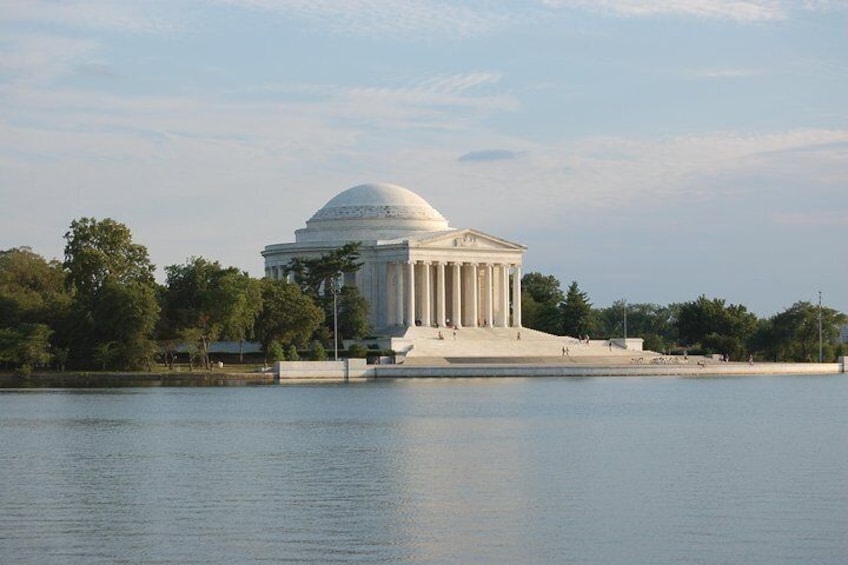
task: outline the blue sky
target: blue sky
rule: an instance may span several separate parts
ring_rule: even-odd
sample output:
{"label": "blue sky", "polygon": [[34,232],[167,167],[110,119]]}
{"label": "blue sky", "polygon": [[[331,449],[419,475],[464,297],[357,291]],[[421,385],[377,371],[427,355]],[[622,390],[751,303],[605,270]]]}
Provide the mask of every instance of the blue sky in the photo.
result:
{"label": "blue sky", "polygon": [[263,246],[293,240],[293,232],[340,190],[367,182],[392,182],[415,190],[457,227],[473,227],[529,246],[524,270],[557,275],[564,287],[575,279],[597,307],[619,300],[665,304],[708,296],[743,304],[762,316],[775,314],[799,300],[816,301],[820,289],[826,305],[848,312],[848,261],[844,258],[848,221],[848,0],[477,0],[450,2],[421,0],[24,1],[0,0],[0,249],[27,244],[44,256],[61,258],[67,226],[81,216],[111,217],[128,225],[160,269],[196,254],[261,276]]}

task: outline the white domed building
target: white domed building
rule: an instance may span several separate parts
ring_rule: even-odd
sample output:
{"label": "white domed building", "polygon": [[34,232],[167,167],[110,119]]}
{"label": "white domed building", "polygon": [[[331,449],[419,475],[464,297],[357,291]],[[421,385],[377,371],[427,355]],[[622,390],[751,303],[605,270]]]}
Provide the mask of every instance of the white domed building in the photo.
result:
{"label": "white domed building", "polygon": [[278,279],[284,277],[284,268],[293,257],[318,257],[349,242],[360,242],[362,268],[355,273],[345,273],[345,284],[355,285],[371,306],[371,323],[379,333],[416,326],[431,327],[521,327],[520,283],[522,259],[526,247],[470,228],[460,229],[452,228],[441,214],[417,194],[401,186],[381,183],[360,185],[343,191],[331,199],[306,222],[306,227],[295,231],[295,242],[268,245],[262,252],[265,262],[266,276]]}

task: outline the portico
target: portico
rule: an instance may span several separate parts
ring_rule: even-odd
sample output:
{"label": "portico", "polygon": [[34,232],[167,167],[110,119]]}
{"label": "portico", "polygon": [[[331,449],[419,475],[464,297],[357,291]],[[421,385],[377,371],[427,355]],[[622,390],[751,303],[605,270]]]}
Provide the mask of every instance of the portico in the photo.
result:
{"label": "portico", "polygon": [[345,284],[355,285],[371,305],[370,317],[374,329],[417,326],[434,327],[521,327],[521,267],[525,246],[469,228],[459,229],[450,228],[446,220],[420,196],[400,186],[387,184],[369,184],[351,188],[335,196],[307,222],[307,228],[295,231],[296,242],[266,246],[262,254],[265,258],[266,276],[280,279],[289,261],[295,257],[316,257],[351,241],[360,241],[361,270],[345,275]]}
{"label": "portico", "polygon": [[465,261],[457,259],[452,261],[409,260],[388,262],[386,286],[388,290],[387,325],[407,326],[411,325],[443,327],[501,327],[520,326],[520,303],[513,305],[513,288],[520,287],[521,269],[519,265],[504,263]]}

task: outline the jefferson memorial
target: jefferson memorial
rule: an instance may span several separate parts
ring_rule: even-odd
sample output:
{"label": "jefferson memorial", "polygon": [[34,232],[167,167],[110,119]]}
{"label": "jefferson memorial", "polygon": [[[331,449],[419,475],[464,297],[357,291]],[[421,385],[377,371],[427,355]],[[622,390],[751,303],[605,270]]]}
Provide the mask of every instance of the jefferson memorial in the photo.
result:
{"label": "jefferson memorial", "polygon": [[380,183],[355,186],[340,193],[331,199],[306,222],[306,227],[295,231],[295,242],[267,245],[262,252],[267,277],[278,279],[283,278],[286,265],[295,257],[316,258],[349,242],[360,242],[361,270],[344,274],[344,284],[355,285],[371,305],[370,323],[379,332],[412,327],[469,328],[521,328],[521,268],[525,246],[470,228],[453,229],[439,212],[413,191],[394,184]]}

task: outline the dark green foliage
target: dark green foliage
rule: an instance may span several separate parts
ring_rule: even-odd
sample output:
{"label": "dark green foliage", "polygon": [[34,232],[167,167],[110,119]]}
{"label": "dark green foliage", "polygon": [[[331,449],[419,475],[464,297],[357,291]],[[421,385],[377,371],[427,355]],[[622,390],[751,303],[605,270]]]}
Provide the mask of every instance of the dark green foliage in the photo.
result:
{"label": "dark green foliage", "polygon": [[155,267],[149,260],[146,247],[133,243],[131,231],[123,224],[109,218],[99,221],[94,218],[82,218],[72,222],[69,230],[64,236],[66,240],[64,268],[66,268],[68,285],[75,290],[78,296],[85,300],[94,299],[107,280],[123,283],[132,281],[149,285],[153,284]]}
{"label": "dark green foliage", "polygon": [[[72,301],[68,323],[61,326],[60,345],[69,349],[70,355],[79,364],[85,366],[101,356],[100,366],[108,365],[102,360],[107,354],[115,369],[132,369],[150,366],[156,348],[152,338],[160,310],[156,294],[156,284],[153,278],[154,266],[149,260],[146,247],[133,242],[130,230],[124,225],[111,219],[99,221],[92,217],[73,221],[65,237],[66,241],[64,265],[68,287],[72,290]],[[113,343],[108,352],[102,349],[106,344]]]}
{"label": "dark green foliage", "polygon": [[273,341],[267,347],[267,352],[268,360],[272,362],[285,361],[286,359],[286,355],[284,350],[282,346],[279,342]]}
{"label": "dark green foliage", "polygon": [[590,327],[592,306],[586,293],[580,290],[576,281],[572,281],[568,288],[562,308],[563,326],[563,334],[579,338],[590,334],[591,330],[591,325]]}
{"label": "dark green foliage", "polygon": [[598,337],[607,338],[624,337],[625,329],[625,308],[627,337],[639,337],[644,340],[643,347],[648,350],[661,352],[671,350],[677,342],[677,330],[674,322],[676,309],[669,306],[661,306],[656,304],[638,303],[631,304],[619,299],[610,307],[593,310],[593,331]]}
{"label": "dark green foliage", "polygon": [[367,335],[371,332],[371,327],[369,321],[369,316],[370,306],[367,300],[361,295],[356,287],[352,286],[343,286],[340,291],[338,298],[338,307],[339,339],[360,339]]}
{"label": "dark green foliage", "polygon": [[821,316],[823,361],[834,361],[843,349],[836,343],[840,327],[848,322],[848,316],[826,307],[822,307],[820,312],[818,306],[806,301],[799,301],[782,312],[775,315],[766,321],[761,321],[753,340],[754,345],[764,358],[775,361],[796,362],[818,361],[819,347],[819,312]]}
{"label": "dark green foliage", "polygon": [[285,269],[286,274],[293,274],[295,283],[299,285],[304,292],[314,298],[332,296],[332,280],[342,273],[353,273],[359,270],[363,264],[358,261],[361,244],[356,241],[342,246],[317,258],[299,257],[292,259]]}
{"label": "dark green foliage", "polygon": [[285,269],[286,274],[293,274],[295,281],[306,295],[312,297],[325,313],[324,328],[315,330],[313,339],[328,342],[332,335],[334,319],[333,300],[336,293],[338,311],[339,335],[340,339],[356,339],[367,334],[371,331],[368,321],[369,305],[354,286],[341,284],[345,274],[353,274],[361,268],[362,264],[359,260],[361,243],[351,242],[316,258],[298,257],[292,259]]}
{"label": "dark green foliage", "polygon": [[521,280],[521,298],[522,326],[557,335],[562,333],[562,315],[561,308],[564,297],[558,280],[551,275],[544,276],[537,272],[532,272],[524,275]]}
{"label": "dark green foliage", "polygon": [[323,361],[327,360],[328,356],[326,350],[320,341],[315,341],[312,345],[311,350],[311,354],[312,360],[317,361]]}
{"label": "dark green foliage", "polygon": [[681,304],[677,312],[677,327],[681,343],[687,346],[700,345],[712,353],[725,354],[736,360],[745,358],[748,341],[754,336],[758,324],[756,316],[741,305],[726,305],[724,299],[708,299],[702,294],[697,300]]}
{"label": "dark green foliage", "polygon": [[164,299],[166,323],[162,324],[164,338],[174,338],[185,343],[193,343],[197,345],[200,358],[206,369],[210,368],[208,351],[211,343],[220,339],[238,341],[251,338],[256,320],[262,308],[262,295],[259,282],[233,267],[223,268],[217,261],[212,262],[199,257],[192,257],[184,265],[172,265],[165,268],[167,277]]}
{"label": "dark green foliage", "polygon": [[260,283],[262,302],[262,308],[255,322],[255,336],[267,348],[268,344],[275,341],[285,344],[293,344],[297,346],[305,346],[312,335],[324,320],[324,313],[311,297],[303,293],[299,287],[282,280],[262,279]]}
{"label": "dark green foliage", "polygon": [[356,343],[358,344],[352,344],[347,350],[347,356],[350,358],[366,358],[368,354],[368,348],[363,345]]}
{"label": "dark green foliage", "polygon": [[16,368],[24,366],[33,367],[46,366],[51,360],[49,337],[53,332],[46,324],[25,323],[13,328],[0,328],[0,364]]}
{"label": "dark green foliage", "polygon": [[300,357],[297,348],[292,344],[287,348],[286,352],[286,356],[287,360],[292,361],[299,361]]}

